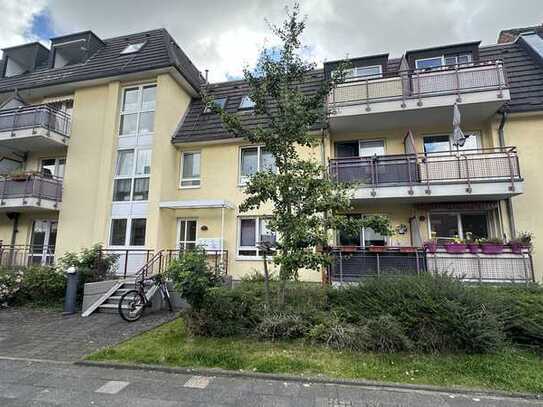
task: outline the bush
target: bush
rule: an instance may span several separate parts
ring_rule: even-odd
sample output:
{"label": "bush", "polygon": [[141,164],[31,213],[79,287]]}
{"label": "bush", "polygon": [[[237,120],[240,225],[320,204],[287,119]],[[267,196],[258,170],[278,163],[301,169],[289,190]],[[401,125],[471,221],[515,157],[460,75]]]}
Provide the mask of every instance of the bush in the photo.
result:
{"label": "bush", "polygon": [[311,329],[308,335],[309,339],[314,343],[325,345],[333,349],[339,350],[360,351],[366,351],[370,349],[371,338],[369,330],[366,326],[358,326],[344,322],[336,315],[332,315],[328,318],[325,318]]}
{"label": "bush", "polygon": [[268,339],[272,340],[283,339],[292,339],[304,337],[309,328],[308,322],[302,315],[291,313],[270,313],[272,314],[265,315],[255,329],[255,336],[260,339]]}
{"label": "bush", "polygon": [[4,307],[9,305],[14,299],[21,287],[23,278],[23,271],[20,269],[13,269],[2,267],[0,270],[0,307]]}
{"label": "bush", "polygon": [[206,293],[211,288],[219,285],[221,281],[220,276],[209,269],[205,250],[197,247],[193,250],[185,252],[181,257],[174,260],[168,267],[165,274],[173,281],[176,288],[184,299],[190,304],[193,309],[198,310],[202,307]]}
{"label": "bush", "polygon": [[66,278],[65,274],[52,267],[37,266],[33,266],[24,270],[23,275],[23,279],[21,288],[15,301],[19,304],[31,303],[32,304],[45,306],[52,305],[57,305],[61,304],[64,298],[65,294]]}
{"label": "bush", "polygon": [[396,319],[389,315],[383,315],[373,319],[369,319],[366,326],[371,339],[370,345],[371,349],[377,352],[398,352],[412,350],[412,343],[405,333],[401,323]]}

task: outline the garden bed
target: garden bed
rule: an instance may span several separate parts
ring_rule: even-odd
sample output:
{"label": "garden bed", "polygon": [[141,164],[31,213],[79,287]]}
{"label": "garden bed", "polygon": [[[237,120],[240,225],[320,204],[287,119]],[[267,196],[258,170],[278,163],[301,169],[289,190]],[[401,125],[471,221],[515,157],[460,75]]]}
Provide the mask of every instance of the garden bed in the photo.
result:
{"label": "garden bed", "polygon": [[308,376],[321,375],[332,378],[362,379],[400,383],[425,384],[451,387],[456,386],[485,389],[537,393],[543,393],[543,358],[533,352],[508,346],[496,353],[468,355],[464,354],[378,353],[369,353],[338,351],[321,346],[307,344],[303,340],[271,342],[239,337],[221,338],[194,337],[189,334],[182,319],[178,319],[114,347],[107,348],[89,356],[89,360],[139,363],[194,368],[217,368],[267,373],[281,373]]}

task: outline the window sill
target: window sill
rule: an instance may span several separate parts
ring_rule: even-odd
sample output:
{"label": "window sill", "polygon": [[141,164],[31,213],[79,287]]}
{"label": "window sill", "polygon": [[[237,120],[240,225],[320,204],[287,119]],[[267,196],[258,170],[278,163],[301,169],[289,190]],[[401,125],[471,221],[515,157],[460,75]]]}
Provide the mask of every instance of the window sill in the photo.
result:
{"label": "window sill", "polygon": [[180,184],[179,189],[197,189],[201,188],[201,185],[182,186]]}

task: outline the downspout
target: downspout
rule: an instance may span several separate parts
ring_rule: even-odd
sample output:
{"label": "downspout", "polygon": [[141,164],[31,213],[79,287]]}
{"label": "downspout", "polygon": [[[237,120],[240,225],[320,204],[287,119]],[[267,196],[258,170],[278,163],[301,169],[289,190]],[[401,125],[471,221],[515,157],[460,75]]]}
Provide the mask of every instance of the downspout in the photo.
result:
{"label": "downspout", "polygon": [[20,213],[16,212],[9,212],[5,215],[11,220],[13,220],[13,225],[10,246],[9,265],[13,265],[14,263],[15,247],[16,242],[16,238],[18,231],[18,226]]}
{"label": "downspout", "polygon": [[[512,199],[510,197],[506,199],[506,209],[510,230],[510,238],[514,238],[516,235],[516,229],[513,211]],[[507,120],[507,111],[503,110],[501,112],[501,118],[498,130],[499,144],[502,149],[506,146],[505,140],[504,131],[505,124]]]}

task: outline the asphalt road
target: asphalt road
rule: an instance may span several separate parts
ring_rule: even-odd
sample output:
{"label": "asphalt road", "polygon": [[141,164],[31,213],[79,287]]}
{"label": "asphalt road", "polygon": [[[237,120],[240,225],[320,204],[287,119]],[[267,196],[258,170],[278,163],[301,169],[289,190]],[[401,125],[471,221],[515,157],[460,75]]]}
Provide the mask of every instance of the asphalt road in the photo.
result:
{"label": "asphalt road", "polygon": [[290,406],[341,407],[355,406],[362,407],[450,407],[470,406],[485,407],[489,406],[514,407],[543,406],[543,401],[421,391],[326,384],[290,382],[262,379],[234,377],[210,377],[142,370],[118,369],[75,365],[70,362],[60,362],[11,358],[4,356],[0,358],[0,407],[25,406],[68,406],[72,407],[87,406],[129,407],[150,406],[154,407],[189,406],[230,406],[243,407],[271,406],[284,407]]}

